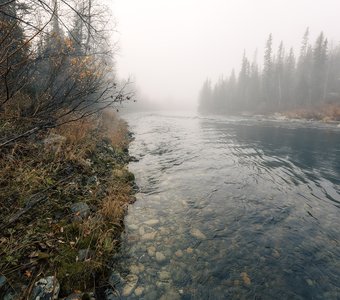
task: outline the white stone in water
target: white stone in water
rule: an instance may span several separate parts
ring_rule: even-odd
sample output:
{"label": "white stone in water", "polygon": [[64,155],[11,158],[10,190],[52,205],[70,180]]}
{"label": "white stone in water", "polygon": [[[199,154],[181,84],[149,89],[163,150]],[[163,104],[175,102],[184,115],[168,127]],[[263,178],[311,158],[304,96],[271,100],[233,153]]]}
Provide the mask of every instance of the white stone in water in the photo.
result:
{"label": "white stone in water", "polygon": [[129,223],[128,228],[132,230],[137,230],[139,228],[138,225],[134,224],[130,224]]}
{"label": "white stone in water", "polygon": [[138,297],[142,295],[144,291],[144,287],[137,287],[134,292],[134,294]]}
{"label": "white stone in water", "polygon": [[126,277],[126,280],[127,282],[123,289],[122,294],[122,296],[126,297],[130,295],[135,289],[137,285],[138,281],[138,276],[131,274]]}
{"label": "white stone in water", "polygon": [[157,225],[159,222],[159,220],[155,219],[150,219],[152,220],[145,221],[144,224],[151,226]]}
{"label": "white stone in water", "polygon": [[159,277],[161,281],[170,279],[170,273],[166,271],[162,271],[160,272],[159,273]]}
{"label": "white stone in water", "polygon": [[147,233],[143,235],[142,236],[142,240],[153,240],[155,238],[156,234],[156,232],[149,232],[151,233]]}
{"label": "white stone in water", "polygon": [[177,250],[175,253],[176,256],[178,257],[182,257],[183,255],[183,251],[181,250]]}
{"label": "white stone in water", "polygon": [[160,252],[156,252],[156,261],[158,262],[162,262],[166,260],[166,258],[164,254]]}
{"label": "white stone in water", "polygon": [[154,256],[156,251],[156,248],[153,246],[151,246],[147,248],[148,255],[150,256]]}
{"label": "white stone in water", "polygon": [[198,229],[193,228],[192,230],[191,228],[190,234],[194,237],[198,239],[203,240],[207,238],[205,235],[206,234],[204,234]]}
{"label": "white stone in water", "polygon": [[140,271],[139,267],[136,265],[131,265],[129,268],[130,272],[133,274],[138,274]]}

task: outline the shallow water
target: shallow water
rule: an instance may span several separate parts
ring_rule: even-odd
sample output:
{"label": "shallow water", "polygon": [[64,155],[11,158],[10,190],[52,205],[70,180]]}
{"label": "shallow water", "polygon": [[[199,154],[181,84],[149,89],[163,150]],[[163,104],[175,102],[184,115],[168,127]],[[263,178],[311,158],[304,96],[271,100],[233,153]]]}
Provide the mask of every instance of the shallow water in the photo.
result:
{"label": "shallow water", "polygon": [[123,299],[340,299],[340,128],[334,125],[305,122],[289,122],[270,120],[212,117],[207,118],[180,114],[147,113],[126,115],[135,138],[130,147],[130,154],[139,160],[130,164],[129,168],[135,175],[140,191],[137,195],[137,202],[130,206],[125,222],[126,228],[118,266],[111,279]]}

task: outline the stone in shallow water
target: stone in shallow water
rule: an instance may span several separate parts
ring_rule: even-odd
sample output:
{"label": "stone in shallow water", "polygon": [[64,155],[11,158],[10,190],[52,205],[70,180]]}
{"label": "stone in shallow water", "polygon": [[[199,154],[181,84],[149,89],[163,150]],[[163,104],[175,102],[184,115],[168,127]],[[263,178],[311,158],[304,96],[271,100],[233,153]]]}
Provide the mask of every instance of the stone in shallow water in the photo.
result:
{"label": "stone in shallow water", "polygon": [[165,261],[166,259],[165,255],[164,254],[160,252],[156,252],[156,261],[160,263]]}
{"label": "stone in shallow water", "polygon": [[155,256],[156,248],[153,246],[151,246],[147,248],[148,255],[152,257],[153,256]]}
{"label": "stone in shallow water", "polygon": [[306,279],[306,281],[309,286],[313,286],[314,284],[312,280],[310,279]]}
{"label": "stone in shallow water", "polygon": [[170,273],[166,271],[161,271],[160,273],[159,271],[159,276],[160,280],[165,281],[169,279],[170,279]]}
{"label": "stone in shallow water", "polygon": [[131,274],[126,277],[126,282],[127,282],[123,289],[122,294],[122,296],[126,297],[130,295],[135,289],[137,285],[138,281],[138,276]]}
{"label": "stone in shallow water", "polygon": [[199,229],[193,228],[193,230],[192,228],[190,232],[191,236],[192,236],[198,239],[203,240],[207,238],[205,234],[202,233]]}
{"label": "stone in shallow water", "polygon": [[129,268],[131,274],[138,274],[140,271],[138,266],[136,265],[131,265]]}
{"label": "stone in shallow water", "polygon": [[174,289],[170,289],[168,290],[161,296],[160,300],[180,300],[181,297],[180,296],[178,292]]}
{"label": "stone in shallow water", "polygon": [[185,250],[188,254],[192,254],[194,250],[192,249],[194,248],[189,247]]}
{"label": "stone in shallow water", "polygon": [[181,257],[183,256],[183,251],[181,250],[177,250],[175,253],[176,256],[180,258]]}
{"label": "stone in shallow water", "polygon": [[147,233],[142,236],[142,240],[146,241],[147,240],[154,240],[155,236],[156,236],[156,232],[150,232],[152,233]]}
{"label": "stone in shallow water", "polygon": [[274,249],[272,253],[272,256],[276,258],[279,258],[280,256],[280,252],[276,249]]}
{"label": "stone in shallow water", "polygon": [[139,228],[138,225],[134,224],[130,224],[129,223],[128,228],[132,230],[137,230]]}
{"label": "stone in shallow water", "polygon": [[249,286],[251,284],[251,280],[249,276],[246,272],[242,272],[241,275],[244,285]]}
{"label": "stone in shallow water", "polygon": [[144,291],[144,287],[137,287],[134,292],[134,294],[138,297],[142,295]]}
{"label": "stone in shallow water", "polygon": [[150,219],[152,220],[145,221],[144,224],[151,226],[157,225],[159,222],[159,220],[155,219]]}

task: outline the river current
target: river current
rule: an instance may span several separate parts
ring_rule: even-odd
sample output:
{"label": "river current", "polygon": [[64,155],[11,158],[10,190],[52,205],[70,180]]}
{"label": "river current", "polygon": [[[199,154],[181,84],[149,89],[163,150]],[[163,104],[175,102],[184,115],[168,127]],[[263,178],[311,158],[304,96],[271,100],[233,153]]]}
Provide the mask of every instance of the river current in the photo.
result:
{"label": "river current", "polygon": [[130,171],[134,173],[139,190],[136,195],[137,201],[130,206],[125,222],[125,231],[117,266],[110,279],[114,283],[122,299],[336,299],[340,299],[340,126],[309,122],[269,120],[258,117],[248,118],[202,117],[188,114],[162,113],[139,113],[125,115],[134,136],[129,153],[137,159],[129,165]]}

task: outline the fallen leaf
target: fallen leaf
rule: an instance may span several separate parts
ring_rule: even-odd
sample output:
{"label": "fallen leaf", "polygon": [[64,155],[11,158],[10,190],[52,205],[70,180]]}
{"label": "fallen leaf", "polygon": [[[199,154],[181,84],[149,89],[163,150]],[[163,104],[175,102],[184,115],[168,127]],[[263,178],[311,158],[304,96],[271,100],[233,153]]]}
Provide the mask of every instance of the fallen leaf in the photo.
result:
{"label": "fallen leaf", "polygon": [[24,276],[28,277],[26,278],[31,278],[32,276],[32,272],[29,270],[27,270],[24,272]]}

